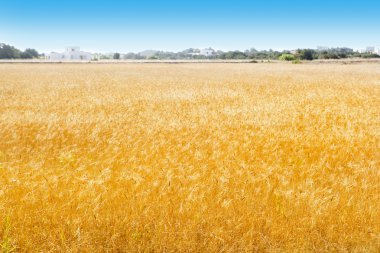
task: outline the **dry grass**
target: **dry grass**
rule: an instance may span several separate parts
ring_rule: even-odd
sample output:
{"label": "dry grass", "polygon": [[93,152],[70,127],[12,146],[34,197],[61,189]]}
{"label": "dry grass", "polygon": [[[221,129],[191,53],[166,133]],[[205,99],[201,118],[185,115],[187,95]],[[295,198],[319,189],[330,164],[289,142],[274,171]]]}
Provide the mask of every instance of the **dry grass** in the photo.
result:
{"label": "dry grass", "polygon": [[3,252],[17,251],[40,252],[58,251],[83,252],[121,251],[131,252],[380,252],[380,68],[378,64],[340,65],[230,64],[192,64],[170,65],[163,64],[81,65],[70,64],[52,65],[2,64],[0,70],[0,244]]}

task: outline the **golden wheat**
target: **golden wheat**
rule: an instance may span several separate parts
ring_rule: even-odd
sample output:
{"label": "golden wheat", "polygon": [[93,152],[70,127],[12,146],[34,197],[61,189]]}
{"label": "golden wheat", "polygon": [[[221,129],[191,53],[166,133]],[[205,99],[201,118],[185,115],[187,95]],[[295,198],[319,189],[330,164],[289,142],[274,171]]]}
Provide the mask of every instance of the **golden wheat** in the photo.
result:
{"label": "golden wheat", "polygon": [[380,68],[378,64],[341,65],[337,64],[310,65],[269,64],[52,64],[0,64],[0,242],[2,251],[43,252],[63,251],[76,252],[319,252],[380,252]]}

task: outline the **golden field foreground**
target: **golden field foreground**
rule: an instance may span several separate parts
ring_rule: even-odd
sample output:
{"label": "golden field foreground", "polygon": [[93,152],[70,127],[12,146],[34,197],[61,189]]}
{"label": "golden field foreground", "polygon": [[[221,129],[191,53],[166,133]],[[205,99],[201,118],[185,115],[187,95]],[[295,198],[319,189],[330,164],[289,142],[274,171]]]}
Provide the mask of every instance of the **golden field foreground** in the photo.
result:
{"label": "golden field foreground", "polygon": [[380,252],[380,64],[267,64],[0,64],[0,251],[43,252],[278,252]]}

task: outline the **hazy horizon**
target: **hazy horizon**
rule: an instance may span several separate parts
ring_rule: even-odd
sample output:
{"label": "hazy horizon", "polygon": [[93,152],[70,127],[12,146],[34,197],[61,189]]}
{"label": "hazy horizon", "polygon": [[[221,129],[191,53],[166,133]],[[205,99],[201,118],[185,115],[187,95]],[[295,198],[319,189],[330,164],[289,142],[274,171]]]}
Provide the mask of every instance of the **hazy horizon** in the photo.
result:
{"label": "hazy horizon", "polygon": [[0,42],[12,45],[19,49],[34,48],[41,52],[62,51],[67,46],[80,46],[82,50],[101,53],[114,52],[126,53],[148,50],[157,50],[177,52],[189,48],[212,48],[225,51],[255,48],[259,50],[271,49],[276,50],[306,48],[314,48],[318,46],[337,47],[348,47],[358,50],[366,47],[380,45],[380,35],[377,27],[380,22],[380,2],[367,0],[359,1],[299,1],[256,1],[252,2],[238,1],[150,1],[146,0],[137,2],[107,1],[50,1],[40,0],[34,1],[4,0],[0,12]]}

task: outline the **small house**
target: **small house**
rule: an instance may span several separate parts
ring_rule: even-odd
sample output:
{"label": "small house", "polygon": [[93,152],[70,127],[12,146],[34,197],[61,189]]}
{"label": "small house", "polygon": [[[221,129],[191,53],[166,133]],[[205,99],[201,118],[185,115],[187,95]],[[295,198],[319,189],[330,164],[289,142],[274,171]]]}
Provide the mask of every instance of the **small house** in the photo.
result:
{"label": "small house", "polygon": [[54,52],[50,53],[47,57],[47,59],[51,60],[60,61],[68,61],[73,60],[71,61],[80,60],[91,60],[92,56],[92,54],[88,52],[80,51],[80,48],[78,47],[66,47],[65,50],[65,52],[61,53]]}

